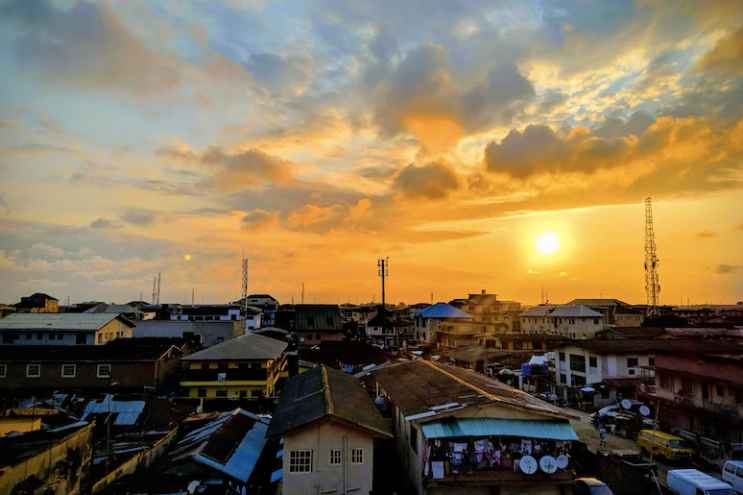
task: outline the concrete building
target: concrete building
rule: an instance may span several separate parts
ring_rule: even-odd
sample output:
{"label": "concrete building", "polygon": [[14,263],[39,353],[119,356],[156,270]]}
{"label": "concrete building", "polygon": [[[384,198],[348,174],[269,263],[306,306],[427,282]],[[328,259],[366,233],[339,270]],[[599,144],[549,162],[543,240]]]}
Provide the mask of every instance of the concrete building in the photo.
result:
{"label": "concrete building", "polygon": [[0,438],[0,493],[11,494],[42,493],[52,495],[75,495],[81,492],[81,485],[89,471],[91,463],[93,446],[93,425],[86,422],[77,422],[46,430],[34,431],[18,436]]}
{"label": "concrete building", "polygon": [[22,297],[19,303],[15,304],[16,312],[47,313],[57,313],[59,309],[58,299],[44,293],[35,293],[30,296]]}
{"label": "concrete building", "polygon": [[81,345],[104,344],[116,339],[132,337],[135,324],[129,320],[117,314],[100,313],[96,314],[82,313],[14,313],[0,320],[0,333],[3,345],[22,345],[27,346],[58,345]]}
{"label": "concrete building", "polygon": [[276,326],[291,332],[300,344],[312,346],[325,341],[341,341],[345,339],[340,309],[339,305],[325,304],[298,304],[296,305],[283,305],[277,314]]}
{"label": "concrete building", "polygon": [[386,349],[396,349],[402,347],[403,342],[414,341],[414,322],[398,312],[394,312],[384,308],[380,304],[375,314],[365,323],[365,335],[370,342]]}
{"label": "concrete building", "polygon": [[575,475],[569,463],[569,451],[577,437],[563,411],[513,388],[475,372],[447,365],[421,360],[393,363],[370,371],[363,379],[369,390],[375,391],[393,423],[398,451],[407,480],[404,493],[419,494],[464,494],[473,495],[497,493],[504,495],[531,493],[560,495],[570,488]]}
{"label": "concrete building", "polygon": [[98,313],[117,314],[135,322],[144,319],[144,312],[135,306],[133,306],[126,304],[115,304],[99,303],[83,311],[83,313]]}
{"label": "concrete building", "polygon": [[601,313],[582,305],[549,305],[545,304],[531,308],[521,314],[521,328],[523,333],[530,334],[546,334],[557,335],[571,339],[588,339],[594,337],[597,332],[603,329],[608,325]]}
{"label": "concrete building", "polygon": [[180,341],[173,342],[168,339],[118,339],[104,345],[82,346],[0,346],[0,390],[17,396],[26,393],[38,393],[43,390],[78,390],[82,391],[121,390],[143,391],[147,388],[158,390],[165,385],[173,384],[182,350]]}
{"label": "concrete building", "polygon": [[170,307],[170,319],[184,321],[235,321],[241,319],[241,313],[240,306],[235,304],[211,304],[207,305],[174,305]]}
{"label": "concrete building", "polygon": [[718,462],[731,456],[733,450],[743,450],[743,346],[740,341],[720,341],[693,341],[683,347],[665,347],[659,350],[655,357],[656,372],[654,386],[646,388],[645,398],[655,405],[659,412],[659,422],[664,430],[679,434],[695,443],[701,455],[710,462]]}
{"label": "concrete building", "polygon": [[[247,296],[247,305],[260,310],[261,314],[260,326],[255,328],[275,326],[275,321],[276,314],[279,308],[279,301],[269,294],[252,294]],[[241,305],[242,300],[237,300],[233,304]]]}
{"label": "concrete building", "polygon": [[186,396],[197,398],[255,398],[273,396],[279,378],[288,378],[288,367],[285,353],[288,343],[258,334],[249,333],[189,355],[182,359],[183,367],[180,385]]}
{"label": "concrete building", "polygon": [[[431,344],[436,342],[438,333],[445,324],[449,324],[447,332],[453,335],[457,335],[459,328],[455,326],[457,322],[472,321],[472,316],[447,303],[437,303],[418,311],[415,318],[415,328],[416,340],[420,343]],[[465,329],[460,335],[465,338],[469,335],[474,338],[469,329]]]}
{"label": "concrete building", "polygon": [[581,305],[589,308],[602,314],[605,323],[622,327],[640,327],[644,321],[645,317],[645,312],[637,309],[625,302],[617,299],[578,298],[568,302],[567,305]]}
{"label": "concrete building", "polygon": [[133,331],[133,338],[181,338],[188,341],[195,341],[204,347],[208,347],[226,341],[244,334],[241,321],[183,321],[161,320],[144,320],[138,322]]}
{"label": "concrete building", "polygon": [[521,304],[515,301],[503,300],[498,299],[496,294],[487,293],[484,289],[479,293],[469,294],[467,299],[462,299],[449,302],[472,316],[473,321],[485,324],[486,333],[518,333],[520,330],[520,324]]}
{"label": "concrete building", "polygon": [[276,438],[283,438],[283,478],[282,494],[287,495],[302,495],[313,493],[369,495],[374,489],[374,439],[387,439],[392,437],[389,427],[366,392],[355,378],[340,371],[323,366],[319,366],[289,380],[283,390],[269,428],[269,435]]}

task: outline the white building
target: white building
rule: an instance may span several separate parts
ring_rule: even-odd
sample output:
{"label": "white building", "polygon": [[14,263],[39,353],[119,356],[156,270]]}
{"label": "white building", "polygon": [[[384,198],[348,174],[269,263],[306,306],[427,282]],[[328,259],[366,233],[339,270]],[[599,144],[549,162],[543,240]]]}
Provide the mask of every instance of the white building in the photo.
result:
{"label": "white building", "polygon": [[607,327],[604,316],[600,313],[582,305],[540,305],[529,309],[521,315],[521,328],[523,333],[532,334],[548,334],[557,335],[572,339],[589,339],[594,337],[597,332]]}
{"label": "white building", "polygon": [[658,341],[649,341],[645,339],[596,339],[584,341],[577,341],[557,349],[555,367],[555,379],[558,395],[570,401],[583,389],[590,393],[595,407],[615,402],[620,395],[624,398],[634,398],[640,383],[645,380],[652,381],[654,377],[654,348],[658,345]]}
{"label": "white building", "polygon": [[282,493],[286,495],[323,494],[372,494],[374,483],[373,474],[374,440],[393,438],[389,428],[367,393],[353,377],[338,370],[320,366],[293,377],[285,383],[269,428],[269,436],[283,439]]}
{"label": "white building", "polygon": [[80,345],[103,344],[118,338],[132,338],[135,324],[121,315],[108,313],[15,313],[0,320],[0,328],[1,344],[6,345]]}

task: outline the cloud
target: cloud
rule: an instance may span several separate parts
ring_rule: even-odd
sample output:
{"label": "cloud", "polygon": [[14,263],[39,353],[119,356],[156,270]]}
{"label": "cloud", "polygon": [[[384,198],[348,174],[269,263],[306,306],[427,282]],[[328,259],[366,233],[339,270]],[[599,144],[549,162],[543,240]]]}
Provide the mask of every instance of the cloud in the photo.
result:
{"label": "cloud", "polygon": [[94,229],[115,229],[120,227],[120,225],[113,221],[109,219],[103,218],[99,218],[91,222],[90,227]]}
{"label": "cloud", "polygon": [[181,146],[182,147],[166,147],[159,150],[159,155],[197,163],[203,166],[205,171],[211,172],[210,184],[223,191],[232,192],[261,185],[267,183],[275,183],[279,184],[288,183],[292,180],[291,163],[267,154],[258,149],[251,149],[230,153],[218,146],[211,146],[202,153],[198,154],[190,150],[190,148]]}
{"label": "cloud", "polygon": [[401,61],[386,78],[380,80],[374,89],[374,112],[376,124],[387,134],[393,135],[404,132],[412,134],[429,149],[438,149],[453,144],[466,133],[483,129],[496,123],[510,123],[514,115],[534,94],[534,88],[512,63],[504,62],[493,67],[473,83],[457,79],[457,73],[449,67],[445,48],[440,45],[428,44],[410,50]]}
{"label": "cloud", "polygon": [[716,269],[716,273],[722,275],[726,275],[735,273],[739,271],[743,270],[743,266],[739,265],[719,264]]}
{"label": "cloud", "polygon": [[158,216],[156,212],[150,210],[140,209],[129,209],[122,214],[120,218],[125,222],[133,225],[142,226],[148,226],[154,223]]}
{"label": "cloud", "polygon": [[738,30],[727,35],[720,39],[712,50],[705,54],[699,62],[697,69],[700,71],[711,71],[720,73],[726,75],[739,75],[743,74],[743,25]]}
{"label": "cloud", "polygon": [[279,221],[279,216],[277,212],[260,209],[255,209],[246,213],[241,220],[241,224],[244,229],[255,230],[263,229],[272,226],[277,225]]}
{"label": "cloud", "polygon": [[422,197],[430,199],[439,199],[443,198],[458,188],[459,184],[458,178],[454,171],[448,166],[442,163],[433,162],[429,164],[420,166],[410,165],[402,169],[395,179],[394,184],[394,188],[398,191],[407,196],[414,197]]}
{"label": "cloud", "polygon": [[713,231],[709,230],[706,230],[696,233],[696,237],[703,239],[713,238],[717,237],[717,233]]}
{"label": "cloud", "polygon": [[80,1],[70,8],[57,9],[47,0],[28,2],[21,0],[11,0],[1,7],[6,20],[15,20],[17,36],[14,42],[18,63],[43,73],[45,78],[80,88],[93,89],[103,91],[120,91],[141,95],[160,95],[174,89],[181,77],[181,68],[175,59],[152,50],[144,42],[133,35],[108,3]]}

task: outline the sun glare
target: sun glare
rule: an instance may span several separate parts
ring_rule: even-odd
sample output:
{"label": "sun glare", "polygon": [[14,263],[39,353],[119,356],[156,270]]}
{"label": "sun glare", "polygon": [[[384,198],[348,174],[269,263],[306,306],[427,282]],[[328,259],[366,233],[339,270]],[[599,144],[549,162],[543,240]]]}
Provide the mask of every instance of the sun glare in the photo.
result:
{"label": "sun glare", "polygon": [[560,247],[560,243],[559,239],[555,233],[551,232],[546,232],[539,235],[536,240],[536,247],[538,251],[542,254],[547,255],[551,255],[557,252]]}

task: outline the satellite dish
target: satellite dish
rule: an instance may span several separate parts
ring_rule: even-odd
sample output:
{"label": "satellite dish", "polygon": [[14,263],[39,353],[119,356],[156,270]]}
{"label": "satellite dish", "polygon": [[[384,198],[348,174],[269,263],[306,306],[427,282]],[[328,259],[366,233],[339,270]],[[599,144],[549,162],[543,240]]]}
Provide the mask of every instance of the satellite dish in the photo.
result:
{"label": "satellite dish", "polygon": [[569,463],[569,457],[566,455],[561,455],[557,457],[556,461],[557,467],[560,469],[566,469]]}
{"label": "satellite dish", "polygon": [[524,474],[531,475],[537,472],[538,466],[536,459],[534,457],[527,455],[520,458],[519,467]]}
{"label": "satellite dish", "polygon": [[629,399],[625,399],[621,401],[621,404],[622,408],[627,410],[631,409],[632,405],[632,403]]}
{"label": "satellite dish", "polygon": [[645,405],[641,405],[639,409],[640,414],[645,417],[649,417],[651,413],[651,412],[649,407]]}
{"label": "satellite dish", "polygon": [[539,465],[542,471],[548,474],[552,474],[556,472],[558,467],[556,459],[553,457],[548,455],[544,455],[539,461]]}

